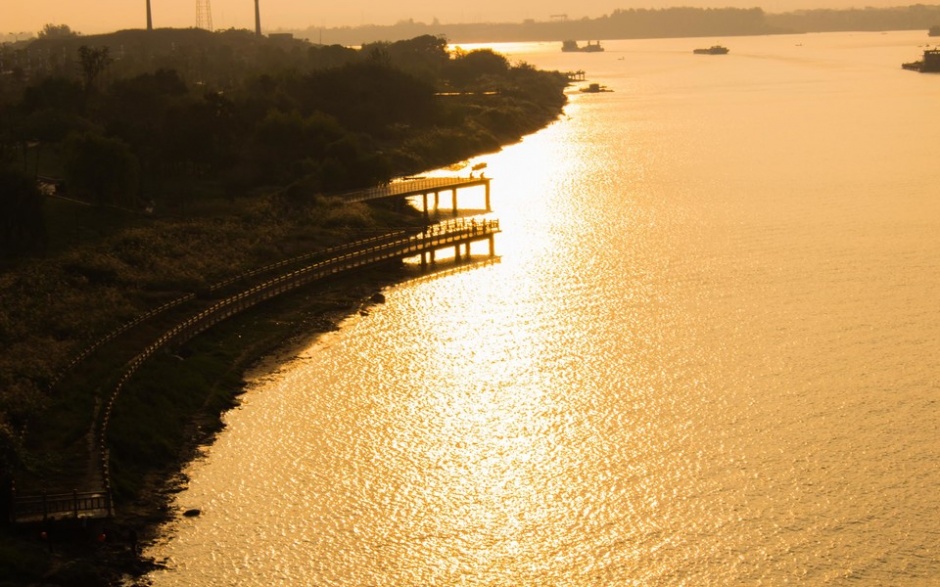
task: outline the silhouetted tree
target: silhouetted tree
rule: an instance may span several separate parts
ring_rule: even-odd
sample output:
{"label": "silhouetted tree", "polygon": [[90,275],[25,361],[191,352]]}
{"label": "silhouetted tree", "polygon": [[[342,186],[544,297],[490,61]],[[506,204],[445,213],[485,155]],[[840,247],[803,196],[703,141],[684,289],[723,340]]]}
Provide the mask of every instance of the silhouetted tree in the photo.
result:
{"label": "silhouetted tree", "polygon": [[44,79],[37,84],[26,89],[18,109],[21,115],[14,127],[14,135],[21,144],[25,164],[29,144],[34,145],[36,172],[38,174],[41,152],[46,144],[62,141],[70,133],[87,127],[91,124],[80,116],[84,109],[85,95],[79,82],[56,76]]}
{"label": "silhouetted tree", "polygon": [[39,191],[33,178],[24,172],[6,167],[0,167],[0,256],[8,257],[27,253],[38,252],[44,249],[46,242],[46,233],[43,212],[43,196]]}
{"label": "silhouetted tree", "polygon": [[235,116],[233,103],[224,96],[216,93],[208,93],[200,98],[191,97],[186,100],[177,102],[166,109],[161,122],[161,127],[152,141],[156,150],[153,173],[176,176],[203,177],[210,178],[215,176],[227,166],[236,164],[236,154],[246,139]]}
{"label": "silhouetted tree", "polygon": [[435,87],[430,83],[416,78],[397,69],[372,62],[364,62],[311,74],[303,83],[298,101],[306,111],[320,110],[335,116],[346,129],[382,135],[391,124],[422,125],[432,120],[436,110],[434,99]]}
{"label": "silhouetted tree", "polygon": [[363,51],[370,57],[379,53],[385,57],[382,62],[426,81],[431,81],[437,79],[442,68],[447,65],[449,58],[446,39],[439,36],[423,35],[409,40],[404,40],[391,43],[374,43],[363,45]]}
{"label": "silhouetted tree", "polygon": [[107,46],[94,48],[83,45],[78,49],[85,90],[88,92],[93,88],[96,81],[112,61],[109,55],[109,49]]}
{"label": "silhouetted tree", "polygon": [[308,49],[308,64],[311,69],[323,69],[342,66],[359,60],[359,52],[354,49],[338,45],[330,45],[328,46],[313,46]]}
{"label": "silhouetted tree", "polygon": [[483,78],[504,76],[509,72],[510,68],[508,61],[504,56],[494,52],[490,49],[480,49],[466,53],[458,52],[450,62],[445,70],[444,76],[451,81],[454,86],[462,88],[477,82]]}
{"label": "silhouetted tree", "polygon": [[68,136],[64,145],[64,164],[67,172],[70,191],[89,197],[96,203],[126,207],[135,206],[138,191],[139,169],[138,160],[126,143],[121,140],[87,132]]}
{"label": "silhouetted tree", "polygon": [[78,114],[84,110],[85,97],[82,86],[79,82],[62,77],[56,76],[46,78],[25,89],[21,103],[21,108],[28,113],[43,110],[51,109]]}
{"label": "silhouetted tree", "polygon": [[78,33],[73,31],[68,25],[64,24],[60,25],[46,24],[41,31],[38,32],[38,38],[43,39],[75,37],[79,35]]}

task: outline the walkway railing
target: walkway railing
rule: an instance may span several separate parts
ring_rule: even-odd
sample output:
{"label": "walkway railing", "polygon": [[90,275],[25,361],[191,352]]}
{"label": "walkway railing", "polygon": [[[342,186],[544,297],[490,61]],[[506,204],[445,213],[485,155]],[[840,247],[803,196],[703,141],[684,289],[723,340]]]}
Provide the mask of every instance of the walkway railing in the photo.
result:
{"label": "walkway railing", "polygon": [[[250,278],[318,258],[326,258],[341,252],[361,247],[363,243],[384,242],[393,237],[400,237],[408,233],[404,229],[390,233],[384,233],[374,237],[340,245],[301,255],[247,271],[209,286],[203,291],[213,293]],[[48,385],[52,389],[73,370],[97,350],[127,331],[172,309],[193,300],[197,297],[197,293],[189,293],[137,316],[131,320],[122,324],[85,347],[66,364],[53,378]]]}
{"label": "walkway railing", "polygon": [[107,437],[111,414],[123,388],[144,362],[160,349],[172,342],[181,343],[221,322],[262,302],[320,279],[369,265],[377,264],[388,260],[406,258],[426,251],[480,239],[489,238],[500,231],[498,219],[481,220],[461,218],[430,226],[417,235],[392,235],[387,239],[373,239],[358,243],[359,247],[342,254],[281,275],[266,282],[219,301],[201,312],[177,324],[144,349],[126,365],[124,372],[106,402],[98,432],[99,455],[106,492],[110,492],[109,455]]}
{"label": "walkway railing", "polygon": [[113,513],[110,492],[82,492],[74,491],[69,493],[53,494],[20,497],[15,495],[13,502],[12,519],[16,523],[37,522],[72,518],[77,519],[85,517],[91,518],[108,517]]}
{"label": "walkway railing", "polygon": [[[490,180],[482,177],[475,178],[447,177],[433,177],[397,181],[368,189],[337,193],[333,196],[348,202],[356,202],[395,197],[406,197],[418,194],[457,189],[461,187],[480,185],[487,186],[488,194]],[[197,293],[189,293],[136,317],[130,321],[121,325],[84,348],[63,368],[54,375],[48,386],[51,391],[71,371],[102,346],[134,327],[171,309],[191,301],[197,297]],[[212,293],[245,279],[315,258],[324,258],[340,251],[360,247],[363,241],[352,243],[303,255],[246,272],[211,286],[204,291]],[[368,240],[384,241],[396,235],[401,236],[406,235],[405,230],[397,233],[387,233]]]}

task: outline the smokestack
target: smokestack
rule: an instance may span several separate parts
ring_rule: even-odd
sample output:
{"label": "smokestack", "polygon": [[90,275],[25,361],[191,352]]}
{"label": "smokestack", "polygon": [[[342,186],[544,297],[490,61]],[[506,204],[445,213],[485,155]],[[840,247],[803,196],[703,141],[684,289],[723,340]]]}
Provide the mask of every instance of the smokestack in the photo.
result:
{"label": "smokestack", "polygon": [[148,32],[153,30],[152,16],[151,7],[151,0],[146,0],[146,5],[147,27]]}
{"label": "smokestack", "polygon": [[256,34],[260,36],[262,34],[261,27],[261,22],[260,11],[259,0],[255,0],[255,20]]}

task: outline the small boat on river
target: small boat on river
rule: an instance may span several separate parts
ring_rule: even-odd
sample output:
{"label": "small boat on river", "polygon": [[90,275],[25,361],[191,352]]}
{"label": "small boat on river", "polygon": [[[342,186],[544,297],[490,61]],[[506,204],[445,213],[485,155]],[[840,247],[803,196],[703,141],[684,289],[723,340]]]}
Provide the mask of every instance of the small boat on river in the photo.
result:
{"label": "small boat on river", "polygon": [[727,54],[729,51],[729,49],[723,46],[715,45],[708,48],[702,48],[694,49],[693,52],[695,54],[703,54],[716,55]]}
{"label": "small boat on river", "polygon": [[580,88],[580,92],[585,93],[595,93],[610,92],[614,91],[608,88],[597,83],[592,83],[587,86]]}

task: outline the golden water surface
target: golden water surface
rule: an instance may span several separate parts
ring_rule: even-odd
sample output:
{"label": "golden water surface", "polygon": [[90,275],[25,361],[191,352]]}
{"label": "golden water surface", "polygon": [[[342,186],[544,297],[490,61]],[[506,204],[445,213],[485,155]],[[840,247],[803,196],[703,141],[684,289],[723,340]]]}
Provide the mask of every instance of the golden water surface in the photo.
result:
{"label": "golden water surface", "polygon": [[[485,160],[501,227],[495,262],[390,288],[385,303],[255,376],[243,406],[228,415],[228,428],[190,469],[191,487],[178,497],[179,508],[201,508],[202,516],[174,521],[147,554],[166,560],[169,569],[151,575],[154,585],[519,586],[940,585],[940,429],[940,166],[935,142],[940,135],[940,77],[901,70],[900,63],[919,58],[924,32],[605,42],[604,54],[562,54],[557,44],[497,46],[497,50],[547,69],[582,70],[614,92],[573,95],[563,120]],[[692,55],[692,49],[720,42],[732,50],[725,56]]]}

